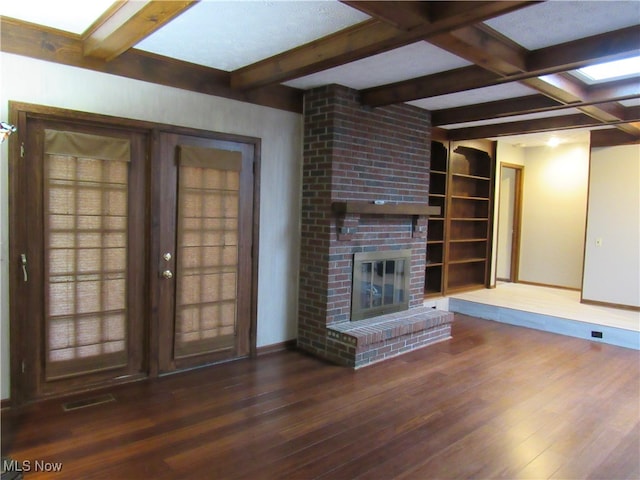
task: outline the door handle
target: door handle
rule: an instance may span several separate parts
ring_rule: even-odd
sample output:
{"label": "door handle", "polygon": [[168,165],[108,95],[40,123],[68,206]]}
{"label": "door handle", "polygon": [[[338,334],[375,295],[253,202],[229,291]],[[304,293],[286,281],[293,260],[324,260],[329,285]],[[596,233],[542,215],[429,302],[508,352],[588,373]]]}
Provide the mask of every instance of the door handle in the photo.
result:
{"label": "door handle", "polygon": [[[171,270],[167,269],[161,272],[161,276],[166,279],[170,279],[173,278],[173,274]],[[166,262],[170,262],[172,258],[172,254],[169,252],[167,252],[162,255],[163,260]]]}
{"label": "door handle", "polygon": [[23,280],[25,283],[28,282],[27,261],[27,259],[26,254],[22,253],[20,256],[21,264],[23,275]]}

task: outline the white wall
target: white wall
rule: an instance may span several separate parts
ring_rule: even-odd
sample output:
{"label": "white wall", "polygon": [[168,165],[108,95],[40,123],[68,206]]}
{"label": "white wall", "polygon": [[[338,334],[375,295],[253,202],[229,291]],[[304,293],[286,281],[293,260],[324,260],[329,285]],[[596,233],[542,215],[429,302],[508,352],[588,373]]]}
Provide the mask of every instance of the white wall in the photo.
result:
{"label": "white wall", "polygon": [[[640,307],[640,144],[592,149],[589,182],[589,195],[582,299],[628,306]],[[596,243],[600,238],[601,246]]]}
{"label": "white wall", "polygon": [[[585,143],[566,144],[555,147],[517,147],[498,140],[496,174],[499,178],[502,163],[524,165],[519,272],[519,281],[580,289],[582,280],[589,158],[589,145]],[[492,279],[494,285],[498,271],[497,260],[500,255],[505,256],[498,241],[498,224],[501,216],[498,211],[494,216]],[[495,201],[500,202],[500,181],[496,183]]]}
{"label": "white wall", "polygon": [[[257,345],[262,346],[284,341],[296,337],[299,245],[300,192],[303,120],[301,115],[125,78],[2,53],[0,57],[0,120],[8,120],[8,104],[11,100],[208,130],[262,138],[262,159],[260,213],[260,246]],[[1,347],[0,392],[3,399],[9,397],[8,240],[8,191],[7,146],[11,139],[2,145],[0,171],[0,293],[1,297],[0,320]]]}
{"label": "white wall", "polygon": [[551,146],[525,148],[525,164],[519,280],[535,283],[579,289],[582,284],[582,275],[587,198],[589,147],[587,143]]}

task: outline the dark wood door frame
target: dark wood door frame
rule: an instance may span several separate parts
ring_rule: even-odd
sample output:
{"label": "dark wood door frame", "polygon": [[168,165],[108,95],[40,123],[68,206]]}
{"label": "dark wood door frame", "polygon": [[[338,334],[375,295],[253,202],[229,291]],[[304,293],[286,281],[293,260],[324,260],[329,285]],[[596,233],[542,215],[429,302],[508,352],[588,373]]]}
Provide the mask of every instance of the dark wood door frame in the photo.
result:
{"label": "dark wood door frame", "polygon": [[[513,283],[518,282],[519,276],[519,266],[520,252],[521,232],[522,210],[523,184],[524,166],[518,164],[502,163],[500,166],[500,180],[502,177],[502,168],[508,168],[513,169],[515,173],[514,192],[513,219],[513,229],[511,235],[510,274],[510,278],[500,280],[505,280]],[[500,224],[497,228],[500,229]],[[502,195],[502,190],[500,194]]]}
{"label": "dark wood door frame", "polygon": [[[27,263],[18,286],[29,301],[20,302],[24,321],[19,322],[23,333],[33,344],[22,351],[23,393],[30,399],[57,395],[61,392],[82,389],[89,389],[107,379],[116,377],[134,380],[144,377],[146,352],[143,337],[145,310],[143,292],[147,289],[145,261],[145,227],[144,223],[146,199],[144,177],[147,136],[141,132],[115,126],[87,125],[81,122],[32,117],[27,119],[26,129],[22,136],[26,138],[24,156],[21,151],[21,165],[29,170],[24,176],[28,184],[17,204],[26,204],[25,217],[29,223],[21,235],[29,235],[18,245],[26,255]],[[47,336],[46,320],[49,308],[55,308],[55,304],[47,305],[46,281],[49,268],[46,238],[47,226],[51,213],[47,207],[48,162],[44,147],[44,133],[48,129],[61,132],[74,132],[128,140],[132,158],[128,165],[128,178],[126,182],[127,242],[128,259],[124,267],[123,274],[128,286],[126,290],[126,333],[124,337],[126,360],[125,364],[106,366],[103,358],[99,364],[66,366],[54,373],[52,379],[50,374],[55,366],[46,356]],[[70,273],[57,271],[56,276],[82,274],[82,270],[75,270]],[[70,315],[86,313],[72,308]],[[78,210],[71,206],[73,214],[78,214]],[[74,356],[73,362],[84,361]],[[77,297],[71,304],[79,302]]]}
{"label": "dark wood door frame", "polygon": [[[22,280],[23,272],[19,261],[20,254],[27,237],[27,211],[25,203],[20,197],[25,188],[25,179],[34,174],[33,167],[22,161],[21,150],[26,145],[27,120],[34,119],[60,120],[88,125],[124,128],[147,134],[150,139],[147,152],[150,183],[154,181],[154,177],[161,174],[154,166],[154,159],[158,154],[158,132],[165,132],[245,143],[254,147],[253,168],[254,174],[252,220],[251,299],[249,337],[249,356],[256,356],[259,223],[261,142],[259,138],[228,134],[89,113],[19,102],[9,101],[9,121],[19,128],[9,141],[9,292],[10,306],[9,311],[10,333],[10,406],[19,406],[26,401],[25,371],[27,367],[21,353],[33,346],[24,325],[27,311],[27,293]],[[147,331],[146,348],[149,353],[148,378],[158,377],[157,349],[159,332],[153,317],[158,307],[156,268],[151,259],[158,259],[159,249],[151,242],[148,251],[146,278],[150,293],[146,301],[146,319]],[[146,240],[153,239],[157,231],[157,221],[152,214],[157,193],[147,192],[147,211]]]}

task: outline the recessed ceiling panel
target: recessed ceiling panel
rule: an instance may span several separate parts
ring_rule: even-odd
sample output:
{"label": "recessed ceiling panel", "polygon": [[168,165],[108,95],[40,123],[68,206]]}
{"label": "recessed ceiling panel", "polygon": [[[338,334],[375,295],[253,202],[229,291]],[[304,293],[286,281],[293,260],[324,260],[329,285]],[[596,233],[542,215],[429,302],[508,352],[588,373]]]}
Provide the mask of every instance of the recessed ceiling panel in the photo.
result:
{"label": "recessed ceiling panel", "polygon": [[538,49],[635,25],[640,21],[640,1],[636,0],[626,1],[547,1],[517,10],[513,12],[485,21],[489,26],[530,50]]}
{"label": "recessed ceiling panel", "polygon": [[635,107],[640,106],[640,98],[635,98],[631,99],[621,100],[619,103],[626,107]]}
{"label": "recessed ceiling panel", "polygon": [[222,70],[231,71],[322,37],[368,19],[368,16],[336,1],[219,1],[207,0],[196,4],[174,20],[139,43],[135,48]]}
{"label": "recessed ceiling panel", "polygon": [[440,72],[469,65],[469,62],[426,42],[419,42],[330,69],[287,82],[286,85],[302,89],[308,89],[328,84],[335,83],[355,89],[362,89]]}
{"label": "recessed ceiling panel", "polygon": [[590,131],[595,128],[578,128],[574,129],[552,132],[544,132],[519,135],[495,137],[490,139],[500,142],[523,148],[534,147],[541,147],[554,148],[547,145],[550,139],[554,137],[558,140],[560,145],[580,143],[589,143],[590,139]]}
{"label": "recessed ceiling panel", "polygon": [[568,108],[567,109],[553,110],[554,111],[532,113],[528,114],[490,119],[456,124],[442,125],[439,127],[446,129],[453,129],[498,124],[529,120],[577,114],[582,113],[577,108]]}
{"label": "recessed ceiling panel", "polygon": [[407,102],[412,105],[431,110],[437,110],[500,100],[530,95],[538,93],[537,91],[516,82],[509,83],[444,95]]}
{"label": "recessed ceiling panel", "polygon": [[9,17],[77,34],[81,34],[114,3],[114,0],[53,0],[49,1],[35,0],[1,0],[0,5],[0,15]]}

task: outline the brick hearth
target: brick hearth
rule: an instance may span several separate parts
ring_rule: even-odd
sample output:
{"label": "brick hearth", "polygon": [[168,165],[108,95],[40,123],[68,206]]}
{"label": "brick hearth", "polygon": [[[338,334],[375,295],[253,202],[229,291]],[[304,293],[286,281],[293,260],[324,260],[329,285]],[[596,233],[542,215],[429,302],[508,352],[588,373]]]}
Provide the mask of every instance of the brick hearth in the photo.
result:
{"label": "brick hearth", "polygon": [[[349,360],[353,357],[353,364],[348,365],[357,368],[381,361],[439,341],[451,338],[451,329],[452,313],[435,310],[429,307],[418,307],[406,311],[393,313],[355,322],[345,322],[329,326],[327,331],[329,347],[351,352]],[[342,348],[335,345],[342,344]]]}
{"label": "brick hearth", "polygon": [[[299,348],[337,363],[357,367],[429,344],[449,336],[452,313],[423,311],[424,274],[426,258],[426,216],[393,214],[385,215],[353,214],[337,214],[332,211],[332,203],[348,201],[400,203],[425,205],[428,201],[430,152],[430,113],[407,104],[373,109],[360,105],[357,91],[336,85],[330,85],[308,91],[305,95],[305,136],[304,141],[301,260],[298,342]],[[411,249],[411,273],[408,311],[356,322],[350,322],[351,305],[352,261],[355,252]],[[368,325],[378,330],[378,341],[369,341],[360,329]],[[423,320],[416,320],[422,314]]]}

